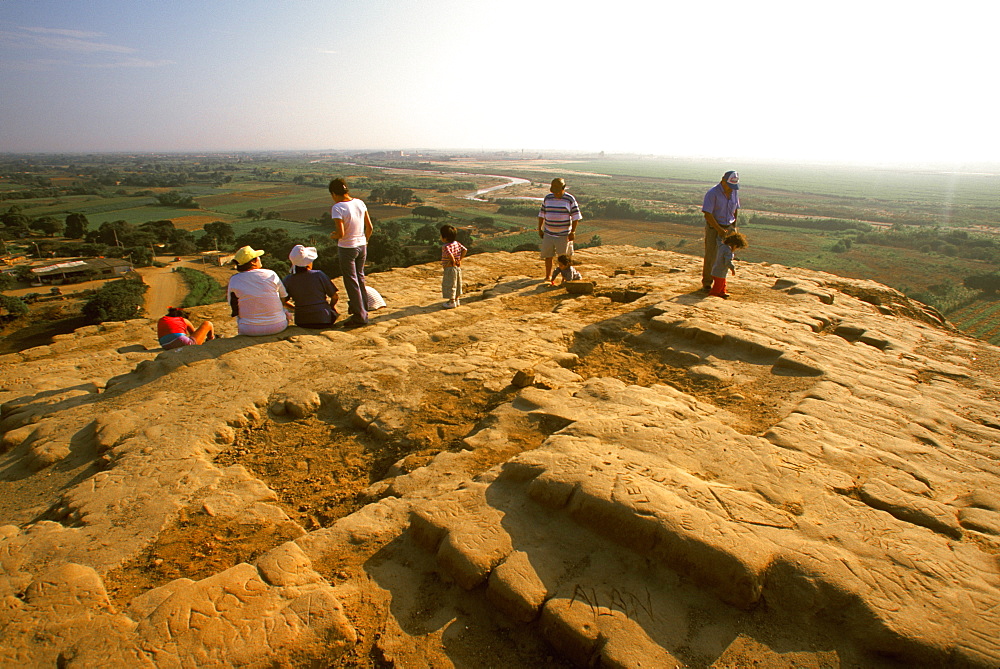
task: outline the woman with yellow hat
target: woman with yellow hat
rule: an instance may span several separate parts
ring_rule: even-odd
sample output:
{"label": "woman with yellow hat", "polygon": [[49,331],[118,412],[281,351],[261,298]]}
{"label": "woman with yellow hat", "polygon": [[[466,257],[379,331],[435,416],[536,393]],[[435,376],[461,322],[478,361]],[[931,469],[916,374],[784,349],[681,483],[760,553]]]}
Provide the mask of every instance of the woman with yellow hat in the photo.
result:
{"label": "woman with yellow hat", "polygon": [[285,307],[290,308],[287,291],[275,271],[263,269],[260,258],[265,251],[253,249],[249,246],[244,246],[237,251],[234,257],[237,273],[229,281],[228,292],[232,315],[237,318],[238,333],[242,335],[259,336],[275,334],[284,330],[289,325],[289,314]]}

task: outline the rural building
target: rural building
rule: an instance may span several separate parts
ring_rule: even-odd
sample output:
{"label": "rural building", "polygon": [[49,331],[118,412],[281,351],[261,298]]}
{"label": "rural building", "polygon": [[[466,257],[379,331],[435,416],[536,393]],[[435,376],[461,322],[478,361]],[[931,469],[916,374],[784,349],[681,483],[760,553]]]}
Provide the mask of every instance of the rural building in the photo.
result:
{"label": "rural building", "polygon": [[211,264],[215,266],[225,266],[232,262],[234,257],[234,253],[228,253],[217,251],[206,251],[200,253],[202,262]]}
{"label": "rural building", "polygon": [[28,260],[26,256],[22,255],[6,255],[0,258],[0,264],[8,266],[13,266],[20,263],[24,263]]}
{"label": "rural building", "polygon": [[91,258],[64,262],[32,268],[31,271],[35,278],[34,283],[60,283],[86,280],[94,278],[104,278],[121,276],[132,271],[132,265],[128,260],[112,258]]}

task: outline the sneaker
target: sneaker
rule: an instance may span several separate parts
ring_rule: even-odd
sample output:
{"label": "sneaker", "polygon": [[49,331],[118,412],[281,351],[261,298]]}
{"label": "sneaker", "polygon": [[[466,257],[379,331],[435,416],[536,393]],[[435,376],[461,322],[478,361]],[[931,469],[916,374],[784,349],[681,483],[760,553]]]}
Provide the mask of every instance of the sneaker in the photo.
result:
{"label": "sneaker", "polygon": [[458,302],[449,300],[444,304],[444,308],[447,309],[452,309],[459,305],[456,303]]}
{"label": "sneaker", "polygon": [[363,321],[353,316],[347,320],[343,322],[342,327],[345,329],[350,329],[362,327],[368,325],[368,321]]}

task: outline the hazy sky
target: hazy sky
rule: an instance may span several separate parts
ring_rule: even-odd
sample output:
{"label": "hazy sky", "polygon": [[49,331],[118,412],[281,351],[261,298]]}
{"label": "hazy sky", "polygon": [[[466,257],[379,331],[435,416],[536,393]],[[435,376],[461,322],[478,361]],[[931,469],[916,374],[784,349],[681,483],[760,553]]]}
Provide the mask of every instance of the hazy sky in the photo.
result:
{"label": "hazy sky", "polygon": [[900,2],[894,0],[677,2],[669,0],[593,2],[430,0],[211,0],[155,2],[116,0],[0,0],[0,151],[199,151],[265,149],[394,149],[441,148],[604,151],[685,156],[887,163],[1000,161],[996,50],[1000,0]]}

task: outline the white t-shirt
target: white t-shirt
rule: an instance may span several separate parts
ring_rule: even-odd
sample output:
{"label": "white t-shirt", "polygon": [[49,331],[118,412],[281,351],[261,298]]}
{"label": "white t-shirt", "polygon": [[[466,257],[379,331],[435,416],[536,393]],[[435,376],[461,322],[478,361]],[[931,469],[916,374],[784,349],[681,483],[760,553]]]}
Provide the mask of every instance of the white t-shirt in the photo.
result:
{"label": "white t-shirt", "polygon": [[287,322],[282,302],[287,296],[287,291],[276,273],[267,269],[254,269],[243,272],[239,272],[230,279],[227,293],[235,293],[238,299],[238,324],[258,326],[275,325]]}
{"label": "white t-shirt", "polygon": [[358,248],[367,244],[365,233],[365,216],[367,208],[363,201],[353,197],[350,201],[335,203],[331,209],[331,218],[336,219],[342,219],[344,226],[344,236],[338,240],[338,246],[346,248]]}

